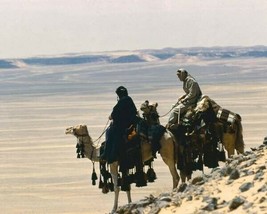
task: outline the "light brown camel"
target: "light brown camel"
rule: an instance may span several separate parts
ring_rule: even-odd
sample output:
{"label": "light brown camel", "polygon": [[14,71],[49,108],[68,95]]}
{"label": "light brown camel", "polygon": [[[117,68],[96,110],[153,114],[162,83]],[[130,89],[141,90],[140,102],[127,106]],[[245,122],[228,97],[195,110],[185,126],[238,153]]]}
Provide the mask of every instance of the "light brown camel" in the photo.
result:
{"label": "light brown camel", "polygon": [[222,108],[215,102],[207,96],[204,96],[194,109],[195,113],[195,117],[202,117],[207,119],[205,120],[210,120],[210,118],[214,118],[212,122],[214,124],[217,136],[219,137],[229,157],[235,154],[235,149],[238,154],[240,153],[243,154],[244,150],[243,131],[241,121],[241,115],[234,113]]}
{"label": "light brown camel", "polygon": [[[175,150],[175,145],[172,134],[168,131],[166,131],[161,138],[160,141],[161,148],[159,152],[164,162],[169,168],[170,172],[172,176],[173,184],[173,188],[176,188],[178,186],[180,178],[178,174],[176,169]],[[86,125],[80,125],[76,126],[73,126],[66,129],[65,133],[74,135],[78,140],[78,144],[84,144],[84,153],[86,157],[93,161],[99,161],[100,152],[100,148],[94,145],[92,139],[89,134]],[[119,193],[120,189],[118,185],[118,172],[119,162],[114,162],[109,165],[110,166],[110,170],[114,185],[114,189],[115,195],[113,208],[111,213],[115,213],[118,207],[118,203]],[[142,140],[141,143],[141,149],[143,163],[144,162],[152,158],[151,145],[148,141]],[[130,191],[127,191],[126,190],[129,204],[131,201],[131,196]],[[186,180],[183,177],[182,180]]]}

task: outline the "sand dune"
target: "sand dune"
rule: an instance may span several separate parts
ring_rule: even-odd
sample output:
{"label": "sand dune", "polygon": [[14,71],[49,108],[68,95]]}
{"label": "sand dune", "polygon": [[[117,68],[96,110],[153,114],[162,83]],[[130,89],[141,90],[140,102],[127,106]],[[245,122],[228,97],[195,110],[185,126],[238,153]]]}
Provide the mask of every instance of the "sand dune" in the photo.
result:
{"label": "sand dune", "polygon": [[[177,81],[175,72],[178,67],[185,67],[200,83],[203,93],[208,95],[223,107],[241,115],[246,149],[261,144],[263,139],[266,135],[267,123],[267,88],[266,84],[267,74],[266,70],[267,64],[266,59],[246,59],[200,61],[186,64],[165,62],[159,62],[105,65],[94,65],[90,64],[48,67],[34,66],[17,69],[0,69],[0,85],[1,89],[0,114],[1,125],[0,146],[0,207],[2,213],[105,213],[111,210],[113,202],[113,193],[105,195],[95,186],[91,185],[90,177],[92,170],[92,164],[87,159],[76,159],[75,146],[75,138],[64,135],[65,127],[80,124],[87,124],[91,135],[95,140],[100,135],[107,121],[109,113],[116,102],[115,89],[120,85],[125,85],[138,106],[147,99],[153,102],[158,102],[160,115],[167,113],[179,95],[183,94],[181,83]],[[159,157],[155,163],[155,170],[158,176],[156,182],[144,188],[132,188],[133,200],[138,200],[150,194],[158,194],[162,192],[171,191],[171,176]],[[126,196],[123,192],[120,199],[120,205],[127,203]],[[169,117],[161,117],[161,121],[164,125]]]}

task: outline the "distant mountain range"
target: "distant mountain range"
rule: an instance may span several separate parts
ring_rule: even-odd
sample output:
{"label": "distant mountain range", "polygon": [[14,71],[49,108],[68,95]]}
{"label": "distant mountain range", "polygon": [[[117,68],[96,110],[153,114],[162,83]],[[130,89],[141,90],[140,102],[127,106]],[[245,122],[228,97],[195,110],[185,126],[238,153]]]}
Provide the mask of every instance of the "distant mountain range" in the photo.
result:
{"label": "distant mountain range", "polygon": [[204,60],[215,59],[235,58],[242,57],[267,58],[267,46],[253,46],[251,47],[215,47],[207,48],[203,47],[185,48],[175,48],[153,49],[149,49],[130,51],[115,51],[111,52],[91,53],[69,54],[63,55],[32,57],[33,58],[10,59],[0,59],[0,69],[15,68],[23,67],[29,65],[48,66],[93,63],[134,63],[141,62],[164,61],[174,61],[178,59],[182,60],[195,59],[200,59]]}

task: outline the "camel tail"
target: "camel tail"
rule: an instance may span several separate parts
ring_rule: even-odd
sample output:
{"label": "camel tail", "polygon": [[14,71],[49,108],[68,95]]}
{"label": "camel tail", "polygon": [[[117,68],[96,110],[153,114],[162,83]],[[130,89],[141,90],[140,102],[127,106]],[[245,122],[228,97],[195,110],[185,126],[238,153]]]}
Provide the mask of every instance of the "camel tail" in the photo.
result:
{"label": "camel tail", "polygon": [[245,146],[243,138],[243,128],[241,123],[241,119],[242,120],[240,115],[238,114],[236,114],[237,118],[236,122],[237,126],[237,128],[235,148],[237,152],[243,154],[244,152],[244,148]]}

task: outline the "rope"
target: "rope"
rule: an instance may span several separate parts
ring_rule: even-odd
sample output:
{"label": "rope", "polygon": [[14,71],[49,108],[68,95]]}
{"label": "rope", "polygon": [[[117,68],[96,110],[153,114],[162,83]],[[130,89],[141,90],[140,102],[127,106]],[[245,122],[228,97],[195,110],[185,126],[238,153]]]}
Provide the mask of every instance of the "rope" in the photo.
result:
{"label": "rope", "polygon": [[159,117],[164,117],[170,113],[178,104],[178,101],[167,113],[163,115],[159,115]]}
{"label": "rope", "polygon": [[[99,140],[99,142],[101,138],[105,132],[106,132],[109,121],[109,118],[108,120],[101,135],[94,141],[92,142],[94,143]],[[99,143],[98,141],[98,143],[97,146]]]}

